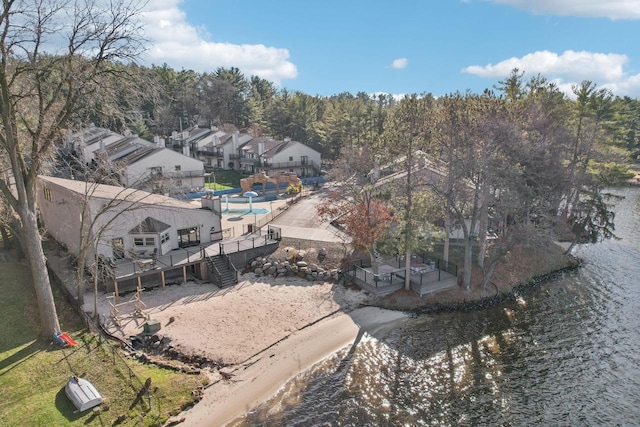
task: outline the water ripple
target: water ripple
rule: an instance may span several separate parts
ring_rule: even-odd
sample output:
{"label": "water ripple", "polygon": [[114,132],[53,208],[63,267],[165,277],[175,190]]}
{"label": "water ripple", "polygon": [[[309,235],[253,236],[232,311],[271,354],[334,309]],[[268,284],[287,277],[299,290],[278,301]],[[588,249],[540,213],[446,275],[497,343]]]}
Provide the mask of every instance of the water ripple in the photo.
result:
{"label": "water ripple", "polygon": [[525,297],[527,305],[509,304],[474,313],[445,314],[414,319],[382,340],[364,339],[348,364],[341,363],[346,354],[340,353],[293,380],[276,397],[243,419],[241,425],[334,426],[549,425],[640,425],[640,244],[640,191],[616,190],[626,198],[617,203],[617,234],[623,239],[578,247],[575,253],[586,261],[582,268],[540,288]]}

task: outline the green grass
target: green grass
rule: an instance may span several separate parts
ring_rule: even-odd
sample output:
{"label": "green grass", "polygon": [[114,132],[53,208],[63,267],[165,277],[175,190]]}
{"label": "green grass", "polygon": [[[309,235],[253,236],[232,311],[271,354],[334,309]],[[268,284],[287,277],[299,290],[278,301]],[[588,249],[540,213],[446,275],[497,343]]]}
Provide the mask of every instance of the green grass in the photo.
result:
{"label": "green grass", "polygon": [[[191,391],[204,383],[204,376],[183,374],[139,363],[125,357],[126,363],[114,355],[118,350],[86,330],[73,311],[60,296],[56,295],[57,308],[63,329],[71,334],[78,343],[77,347],[63,349],[49,340],[39,339],[37,308],[28,270],[24,265],[16,263],[0,263],[0,275],[3,279],[0,285],[0,324],[2,328],[0,335],[0,426],[93,426],[112,425],[120,415],[125,415],[125,420],[119,425],[130,426],[139,425],[139,415],[143,414],[144,426],[160,425],[170,416],[192,401]],[[75,413],[75,409],[64,393],[64,386],[69,377],[74,374],[86,378],[93,383],[108,403],[109,408],[96,415],[90,410],[83,413]],[[153,397],[150,408],[146,399],[137,399],[141,384],[131,376],[128,366],[143,383],[148,378],[152,378]]]}
{"label": "green grass", "polygon": [[[233,170],[224,170],[220,169],[213,172],[215,175],[215,189],[213,182],[209,182],[205,184],[206,187],[215,190],[222,190],[230,188],[236,188],[240,187],[240,180],[245,177],[240,172]],[[206,180],[213,181],[213,178],[209,178]]]}

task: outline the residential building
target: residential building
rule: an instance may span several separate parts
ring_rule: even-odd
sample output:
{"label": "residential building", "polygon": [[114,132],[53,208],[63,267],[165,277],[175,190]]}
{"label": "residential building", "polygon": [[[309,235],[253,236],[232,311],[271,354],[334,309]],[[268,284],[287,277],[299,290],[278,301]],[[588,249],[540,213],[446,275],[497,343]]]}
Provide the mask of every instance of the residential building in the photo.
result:
{"label": "residential building", "polygon": [[321,153],[299,142],[287,138],[278,141],[268,137],[256,137],[238,132],[225,132],[214,127],[210,128],[198,128],[197,126],[181,132],[173,132],[170,144],[174,150],[203,161],[206,167],[226,169],[234,169],[246,174],[253,174],[264,172],[268,175],[280,171],[296,173],[299,177],[316,176],[320,175]]}
{"label": "residential building", "polygon": [[268,175],[276,171],[283,171],[295,173],[300,177],[318,176],[320,174],[321,157],[320,153],[300,142],[294,141],[287,138],[283,141],[279,141],[268,138],[253,138],[241,146],[239,149],[240,154],[238,159],[241,172],[251,174],[259,173],[264,171]]}
{"label": "residential building", "polygon": [[65,147],[74,152],[79,160],[89,166],[96,161],[96,153],[104,150],[109,146],[126,138],[124,136],[106,129],[93,126],[81,131],[67,135],[65,142]]}
{"label": "residential building", "polygon": [[[94,241],[89,250],[88,257],[101,256],[113,260],[164,255],[176,249],[202,245],[222,240],[220,198],[203,198],[200,206],[184,201],[140,190],[52,177],[40,176],[37,197],[41,218],[48,232],[57,241],[65,245],[71,254],[78,256],[82,236],[91,236]],[[87,206],[83,219],[82,206]]]}
{"label": "residential building", "polygon": [[204,165],[202,161],[189,157],[165,148],[149,147],[140,146],[135,150],[114,158],[115,161],[124,166],[122,180],[123,185],[134,188],[140,188],[169,194],[188,192],[204,188]]}
{"label": "residential building", "polygon": [[204,187],[204,163],[190,156],[187,147],[186,154],[177,153],[160,145],[160,140],[150,142],[131,134],[124,136],[102,128],[92,127],[67,137],[67,148],[72,149],[82,162],[90,166],[100,159],[113,163],[115,169],[119,171],[121,183],[128,187],[143,189],[150,191],[174,194],[196,191]]}

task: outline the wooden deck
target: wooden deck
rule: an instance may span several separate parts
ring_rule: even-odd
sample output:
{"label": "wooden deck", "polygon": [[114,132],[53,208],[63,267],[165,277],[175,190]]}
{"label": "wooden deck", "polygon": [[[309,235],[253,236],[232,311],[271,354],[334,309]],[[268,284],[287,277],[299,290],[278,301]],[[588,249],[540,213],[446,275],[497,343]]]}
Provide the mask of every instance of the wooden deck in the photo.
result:
{"label": "wooden deck", "polygon": [[[388,264],[381,264],[378,269],[379,273],[376,275],[370,267],[363,268],[357,266],[353,266],[345,272],[345,276],[364,289],[377,296],[382,296],[390,294],[404,288],[405,280],[405,270],[393,266]],[[442,270],[435,269],[431,270],[419,269],[412,269],[410,276],[411,289],[422,297],[422,296],[457,286],[457,277]]]}

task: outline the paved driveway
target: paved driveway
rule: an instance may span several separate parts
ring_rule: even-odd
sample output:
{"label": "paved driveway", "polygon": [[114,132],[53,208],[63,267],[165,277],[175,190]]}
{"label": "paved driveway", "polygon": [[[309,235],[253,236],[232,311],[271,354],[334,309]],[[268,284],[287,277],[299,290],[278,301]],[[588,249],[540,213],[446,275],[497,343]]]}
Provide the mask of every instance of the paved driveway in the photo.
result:
{"label": "paved driveway", "polygon": [[308,196],[303,198],[295,204],[289,207],[289,209],[273,221],[272,224],[282,229],[282,237],[330,242],[336,242],[351,241],[350,238],[327,222],[323,222],[317,213],[317,206],[327,195],[322,191],[312,193]]}

